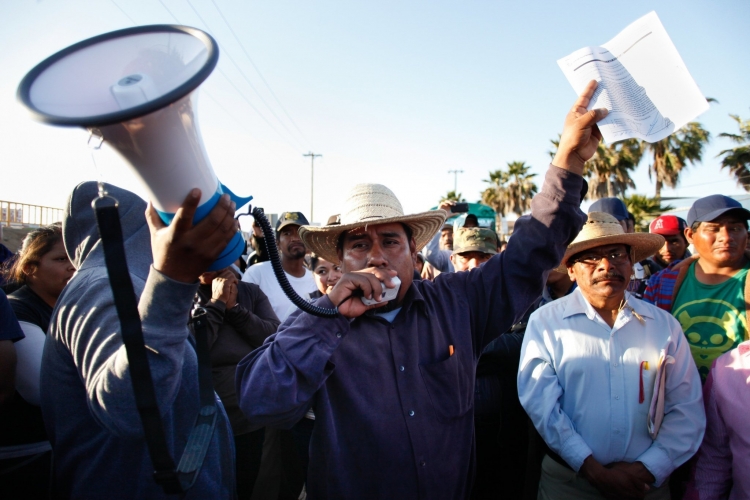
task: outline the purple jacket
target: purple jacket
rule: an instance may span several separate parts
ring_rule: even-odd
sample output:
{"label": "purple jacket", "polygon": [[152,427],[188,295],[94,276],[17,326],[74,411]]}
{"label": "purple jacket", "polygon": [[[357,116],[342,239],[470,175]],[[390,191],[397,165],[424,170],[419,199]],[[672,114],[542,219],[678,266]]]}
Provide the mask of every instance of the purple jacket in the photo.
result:
{"label": "purple jacket", "polygon": [[[509,328],[541,293],[548,271],[559,264],[567,244],[575,237],[587,218],[578,206],[586,188],[582,178],[551,166],[542,189],[532,202],[532,215],[518,219],[507,250],[471,272],[442,274],[433,281],[413,282],[393,323],[370,313],[351,320],[342,317],[321,319],[298,311],[284,322],[278,332],[237,365],[237,388],[241,409],[255,426],[292,427],[311,406],[317,415],[311,442],[307,490],[310,499],[363,498],[465,499],[469,497],[474,470],[473,394],[477,360],[484,346]],[[329,298],[322,297],[317,305],[332,307]]]}

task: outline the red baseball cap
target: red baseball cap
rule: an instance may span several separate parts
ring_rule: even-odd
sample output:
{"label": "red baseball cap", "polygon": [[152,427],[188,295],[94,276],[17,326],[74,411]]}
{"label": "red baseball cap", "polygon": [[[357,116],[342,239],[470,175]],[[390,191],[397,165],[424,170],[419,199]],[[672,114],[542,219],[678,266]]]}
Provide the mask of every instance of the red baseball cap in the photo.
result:
{"label": "red baseball cap", "polygon": [[673,215],[662,215],[652,221],[649,226],[649,233],[658,234],[666,236],[671,235],[684,234],[684,230],[687,226],[687,223],[682,219]]}

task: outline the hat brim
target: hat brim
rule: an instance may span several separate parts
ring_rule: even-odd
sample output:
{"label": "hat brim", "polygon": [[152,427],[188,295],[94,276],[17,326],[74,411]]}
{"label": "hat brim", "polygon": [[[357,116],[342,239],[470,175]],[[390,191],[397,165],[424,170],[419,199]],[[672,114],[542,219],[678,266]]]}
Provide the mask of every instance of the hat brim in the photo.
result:
{"label": "hat brim", "polygon": [[567,261],[575,254],[600,246],[619,244],[630,246],[633,260],[633,264],[653,255],[664,245],[665,240],[662,235],[647,233],[626,233],[604,236],[590,239],[569,245],[560,264],[555,270],[559,272],[567,272]]}
{"label": "hat brim", "polygon": [[302,223],[295,221],[285,221],[277,227],[275,229],[276,233],[282,229],[287,226],[294,225],[302,227],[303,225]]}
{"label": "hat brim", "polygon": [[326,260],[333,263],[339,263],[337,247],[341,234],[356,228],[393,223],[402,223],[407,225],[411,228],[417,251],[424,247],[442,227],[447,216],[446,211],[438,209],[411,215],[383,218],[378,218],[347,224],[320,226],[302,226],[299,230],[299,234],[307,248]]}
{"label": "hat brim", "polygon": [[477,246],[471,245],[473,246],[464,247],[457,250],[455,248],[451,254],[458,254],[472,252],[478,252],[486,254],[493,255],[498,254],[496,249],[489,249],[485,246]]}
{"label": "hat brim", "polygon": [[738,214],[742,214],[742,218],[746,220],[750,220],[750,211],[749,211],[743,207],[728,207],[726,208],[721,208],[697,218],[693,221],[688,224],[690,226],[696,222],[710,222],[714,220],[727,213],[732,211]]}

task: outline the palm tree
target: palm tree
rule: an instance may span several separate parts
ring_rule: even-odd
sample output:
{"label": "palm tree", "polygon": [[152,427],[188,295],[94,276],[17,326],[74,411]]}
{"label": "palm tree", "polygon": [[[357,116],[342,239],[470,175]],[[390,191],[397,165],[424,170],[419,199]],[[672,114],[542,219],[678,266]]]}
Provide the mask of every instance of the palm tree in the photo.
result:
{"label": "palm tree", "polygon": [[717,156],[723,156],[721,163],[721,168],[728,168],[737,181],[746,191],[750,191],[750,120],[743,120],[737,115],[731,115],[729,116],[737,122],[739,128],[740,134],[721,133],[719,136],[728,138],[738,145],[738,147],[721,151]]}
{"label": "palm tree", "polygon": [[506,194],[507,198],[507,206],[509,210],[520,216],[531,208],[531,201],[533,197],[538,191],[538,187],[531,179],[538,174],[529,174],[531,167],[523,162],[515,161],[508,164],[508,182]]}
{"label": "palm tree", "polygon": [[673,209],[673,207],[668,205],[662,205],[660,199],[656,197],[650,198],[644,195],[635,194],[623,197],[623,200],[626,205],[628,210],[635,217],[635,228],[636,232],[648,232],[648,225],[653,219],[665,212]]}
{"label": "palm tree", "polygon": [[[593,200],[606,197],[616,197],[622,195],[630,188],[635,189],[635,184],[629,174],[637,167],[642,157],[643,151],[640,142],[634,139],[629,139],[612,144],[599,143],[596,154],[584,165],[583,176],[588,180],[589,186],[586,198]],[[550,140],[555,148],[549,154],[553,159],[559,144],[559,135],[557,140]]]}
{"label": "palm tree", "polygon": [[529,174],[531,167],[522,162],[517,161],[506,164],[509,169],[490,172],[490,179],[483,181],[491,185],[482,193],[482,202],[492,207],[498,215],[503,216],[508,212],[512,212],[521,215],[530,208],[531,200],[538,190],[532,179],[536,174]]}
{"label": "palm tree", "polygon": [[663,186],[673,187],[677,185],[681,171],[688,163],[693,164],[701,162],[704,148],[710,140],[710,133],[697,122],[690,122],[678,131],[663,139],[654,143],[642,142],[643,146],[652,156],[652,162],[649,166],[649,179],[655,179],[655,197],[660,198]]}
{"label": "palm tree", "polygon": [[490,172],[490,178],[482,181],[490,185],[482,192],[480,202],[493,208],[496,214],[502,218],[506,213],[506,208],[505,197],[501,194],[505,189],[505,185],[507,182],[507,173],[502,170],[495,170],[494,172]]}
{"label": "palm tree", "polygon": [[466,199],[462,197],[462,193],[456,193],[456,191],[448,191],[448,193],[441,198],[440,202],[447,201],[466,202]]}
{"label": "palm tree", "polygon": [[616,197],[622,195],[630,188],[635,189],[635,184],[629,173],[636,168],[642,157],[642,147],[638,140],[629,139],[612,144],[599,143],[596,154],[590,160],[585,163],[583,175],[589,180],[589,187],[587,198],[593,200],[606,197]]}

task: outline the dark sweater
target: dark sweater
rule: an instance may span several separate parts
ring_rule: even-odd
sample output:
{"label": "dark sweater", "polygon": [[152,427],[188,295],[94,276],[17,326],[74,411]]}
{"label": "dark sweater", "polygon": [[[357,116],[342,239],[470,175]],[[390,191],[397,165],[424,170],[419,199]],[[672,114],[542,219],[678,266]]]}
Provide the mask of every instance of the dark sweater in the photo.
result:
{"label": "dark sweater", "polygon": [[208,332],[214,389],[221,399],[227,412],[235,435],[240,435],[251,431],[250,424],[239,409],[235,388],[235,373],[238,362],[253,350],[261,345],[266,338],[275,332],[280,323],[266,296],[257,285],[238,281],[237,305],[228,311],[222,301],[211,302],[212,290],[210,285],[201,285],[198,290],[199,301],[206,309],[208,317]]}

